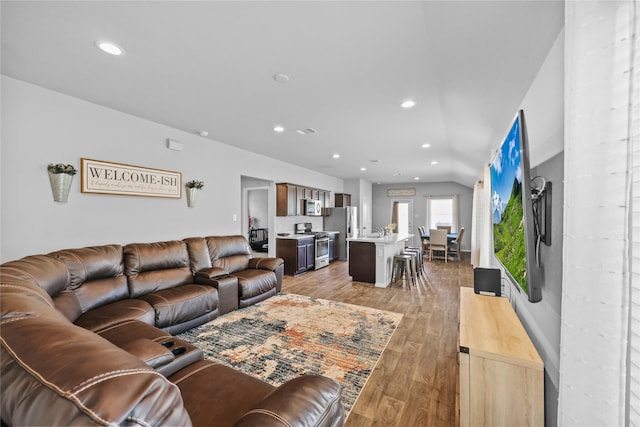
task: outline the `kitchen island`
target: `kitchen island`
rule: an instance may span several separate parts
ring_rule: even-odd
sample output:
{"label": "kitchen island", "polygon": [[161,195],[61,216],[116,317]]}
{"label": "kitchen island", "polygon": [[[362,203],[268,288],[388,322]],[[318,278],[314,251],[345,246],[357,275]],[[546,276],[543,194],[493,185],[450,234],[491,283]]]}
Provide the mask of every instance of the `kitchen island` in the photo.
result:
{"label": "kitchen island", "polygon": [[387,236],[378,237],[376,236],[367,236],[348,238],[349,262],[349,273],[353,280],[370,283],[374,283],[376,287],[387,287],[391,284],[393,264],[393,257],[402,252],[408,239],[412,238],[414,234],[398,234],[394,233]]}

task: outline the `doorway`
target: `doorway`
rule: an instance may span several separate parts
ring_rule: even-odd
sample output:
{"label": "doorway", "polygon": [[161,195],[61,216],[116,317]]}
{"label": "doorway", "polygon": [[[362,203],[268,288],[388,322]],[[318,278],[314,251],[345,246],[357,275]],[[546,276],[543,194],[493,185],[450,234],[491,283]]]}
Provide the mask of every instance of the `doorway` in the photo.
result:
{"label": "doorway", "polygon": [[391,223],[396,223],[396,233],[401,234],[411,234],[413,229],[413,200],[409,199],[391,199]]}
{"label": "doorway", "polygon": [[[269,231],[273,224],[271,212],[270,199],[271,182],[256,178],[241,176],[242,198],[242,221],[241,226],[242,234],[248,239],[255,257],[267,257],[271,251],[274,251],[269,243],[272,239],[270,235]],[[272,243],[275,245],[275,239]]]}

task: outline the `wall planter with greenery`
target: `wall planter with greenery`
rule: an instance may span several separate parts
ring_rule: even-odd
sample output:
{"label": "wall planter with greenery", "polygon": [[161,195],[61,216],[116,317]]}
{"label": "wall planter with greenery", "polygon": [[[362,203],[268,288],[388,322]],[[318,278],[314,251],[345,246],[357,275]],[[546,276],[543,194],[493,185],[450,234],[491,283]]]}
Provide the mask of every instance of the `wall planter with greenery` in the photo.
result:
{"label": "wall planter with greenery", "polygon": [[185,183],[186,191],[186,196],[188,207],[194,207],[196,203],[196,199],[198,190],[203,188],[205,182],[196,180],[192,180]]}
{"label": "wall planter with greenery", "polygon": [[73,177],[77,172],[74,166],[62,164],[61,163],[55,164],[50,163],[47,167],[53,198],[55,202],[66,203],[67,201],[70,188]]}

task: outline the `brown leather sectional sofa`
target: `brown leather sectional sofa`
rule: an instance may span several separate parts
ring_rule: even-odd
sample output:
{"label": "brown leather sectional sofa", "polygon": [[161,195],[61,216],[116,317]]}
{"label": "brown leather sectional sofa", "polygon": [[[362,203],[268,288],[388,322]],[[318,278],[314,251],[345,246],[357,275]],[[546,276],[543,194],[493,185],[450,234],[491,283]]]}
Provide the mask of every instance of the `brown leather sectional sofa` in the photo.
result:
{"label": "brown leather sectional sofa", "polygon": [[164,242],[98,246],[57,251],[44,255],[34,255],[0,265],[0,388],[0,416],[3,425],[244,426],[342,426],[344,421],[339,384],[325,377],[310,375],[296,378],[277,388],[224,365],[203,359],[202,351],[171,335],[204,323],[230,311],[249,306],[272,296],[281,290],[284,265],[280,258],[252,258],[249,244],[243,236],[212,236]]}

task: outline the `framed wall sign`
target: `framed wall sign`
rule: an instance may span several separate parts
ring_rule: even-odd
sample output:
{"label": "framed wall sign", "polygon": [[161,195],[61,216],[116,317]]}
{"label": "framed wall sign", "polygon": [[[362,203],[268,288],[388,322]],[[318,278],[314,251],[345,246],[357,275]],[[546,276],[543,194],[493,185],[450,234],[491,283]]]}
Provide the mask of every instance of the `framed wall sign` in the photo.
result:
{"label": "framed wall sign", "polygon": [[400,189],[388,189],[387,192],[388,197],[398,197],[415,196],[416,192],[416,188],[404,188]]}
{"label": "framed wall sign", "polygon": [[182,184],[182,172],[171,171],[89,159],[81,157],[81,193],[88,193],[152,197],[173,198],[181,198]]}

